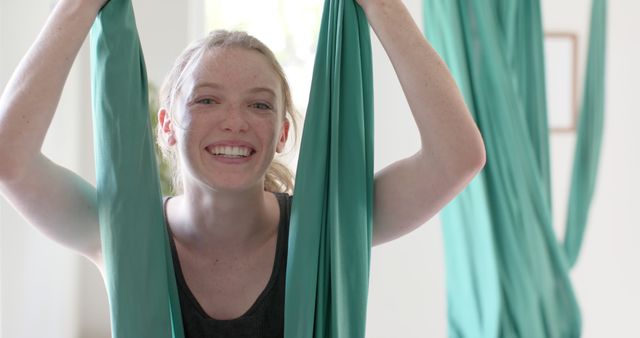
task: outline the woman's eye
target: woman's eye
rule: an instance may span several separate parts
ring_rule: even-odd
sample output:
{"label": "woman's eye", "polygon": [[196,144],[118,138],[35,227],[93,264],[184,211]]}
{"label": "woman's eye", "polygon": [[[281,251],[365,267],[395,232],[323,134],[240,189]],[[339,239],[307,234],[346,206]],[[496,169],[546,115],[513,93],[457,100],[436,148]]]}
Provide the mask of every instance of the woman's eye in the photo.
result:
{"label": "woman's eye", "polygon": [[265,103],[256,103],[252,104],[252,107],[262,110],[271,110],[272,108],[271,106]]}
{"label": "woman's eye", "polygon": [[201,104],[209,105],[217,103],[212,99],[210,98],[203,98],[198,100],[197,99],[196,103]]}

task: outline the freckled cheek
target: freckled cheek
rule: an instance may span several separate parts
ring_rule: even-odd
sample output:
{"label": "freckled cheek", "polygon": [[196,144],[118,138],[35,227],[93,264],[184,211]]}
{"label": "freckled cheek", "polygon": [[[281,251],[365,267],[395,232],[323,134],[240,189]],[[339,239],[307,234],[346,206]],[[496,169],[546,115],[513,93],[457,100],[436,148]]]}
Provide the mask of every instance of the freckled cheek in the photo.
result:
{"label": "freckled cheek", "polygon": [[176,130],[176,139],[183,153],[193,150],[194,148],[198,148],[200,140],[208,133],[208,129],[206,128],[206,124],[200,122],[196,119],[189,119],[185,121],[181,121],[180,126]]}
{"label": "freckled cheek", "polygon": [[243,118],[254,130],[258,130],[262,133],[268,130],[273,129],[276,124],[276,118],[268,115],[250,114],[246,114]]}
{"label": "freckled cheek", "polygon": [[276,128],[265,128],[264,132],[262,133],[266,143],[270,145],[273,149],[275,153],[278,142],[280,138],[280,130]]}
{"label": "freckled cheek", "polygon": [[217,123],[214,116],[210,114],[191,114],[187,113],[180,116],[179,121],[179,128],[186,132],[193,133],[194,131],[210,129],[213,124]]}

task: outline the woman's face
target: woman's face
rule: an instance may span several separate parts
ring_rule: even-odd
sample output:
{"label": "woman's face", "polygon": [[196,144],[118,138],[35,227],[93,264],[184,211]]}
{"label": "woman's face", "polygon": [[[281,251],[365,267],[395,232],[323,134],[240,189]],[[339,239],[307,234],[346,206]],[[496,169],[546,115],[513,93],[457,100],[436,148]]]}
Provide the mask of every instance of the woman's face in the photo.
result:
{"label": "woman's face", "polygon": [[279,77],[265,57],[257,51],[239,48],[216,48],[206,52],[188,73],[177,97],[172,128],[179,158],[183,170],[185,189],[189,189],[192,184],[205,185],[212,189],[237,191],[263,188],[265,174],[276,152],[282,150],[287,139],[288,123],[284,118],[283,105],[283,91]]}

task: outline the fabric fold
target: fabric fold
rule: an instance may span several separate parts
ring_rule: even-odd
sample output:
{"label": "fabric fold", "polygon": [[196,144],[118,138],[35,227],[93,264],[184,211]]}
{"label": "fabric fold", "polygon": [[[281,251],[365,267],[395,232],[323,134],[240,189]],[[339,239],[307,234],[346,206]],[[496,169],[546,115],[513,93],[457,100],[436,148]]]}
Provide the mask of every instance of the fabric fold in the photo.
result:
{"label": "fabric fold", "polygon": [[105,271],[105,279],[109,300],[113,337],[183,338],[181,315],[167,233],[162,214],[161,195],[148,109],[148,89],[145,65],[130,0],[110,0],[101,10],[91,31],[92,83],[95,157],[100,230]]}
{"label": "fabric fold", "polygon": [[326,0],[325,4],[308,107],[305,120],[292,207],[285,314],[285,338],[312,337],[365,337],[365,328],[371,240],[373,190],[373,102],[371,49],[368,23],[362,10],[353,0]]}
{"label": "fabric fold", "polygon": [[547,123],[542,23],[539,0],[486,1],[482,0],[424,0],[424,24],[427,35],[449,66],[483,135],[487,153],[487,163],[482,173],[451,203],[441,212],[445,245],[449,315],[449,336],[454,337],[578,337],[581,333],[581,319],[578,305],[568,273],[578,254],[592,196],[601,140],[604,93],[604,44],[606,0],[594,0],[588,72],[579,129],[571,197],[564,247],[558,241],[553,228],[548,128]]}

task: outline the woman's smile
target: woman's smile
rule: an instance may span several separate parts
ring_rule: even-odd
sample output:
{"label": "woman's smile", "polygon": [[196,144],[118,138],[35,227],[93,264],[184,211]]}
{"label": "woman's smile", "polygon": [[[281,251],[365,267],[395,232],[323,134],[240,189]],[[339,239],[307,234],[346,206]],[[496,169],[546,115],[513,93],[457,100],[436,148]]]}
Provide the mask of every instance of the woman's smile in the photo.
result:
{"label": "woman's smile", "polygon": [[210,145],[205,148],[208,153],[211,154],[216,161],[227,164],[240,164],[248,162],[251,160],[256,151],[254,147],[243,142],[234,141],[232,142],[220,142]]}

